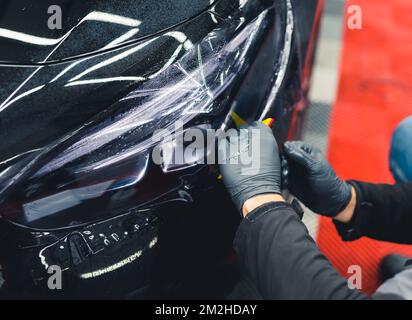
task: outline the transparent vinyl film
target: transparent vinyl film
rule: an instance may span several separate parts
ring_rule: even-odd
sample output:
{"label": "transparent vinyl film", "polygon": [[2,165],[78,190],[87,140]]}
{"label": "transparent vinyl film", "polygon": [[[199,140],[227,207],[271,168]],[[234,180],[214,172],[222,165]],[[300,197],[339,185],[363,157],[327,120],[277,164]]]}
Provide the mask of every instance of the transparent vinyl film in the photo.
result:
{"label": "transparent vinyl film", "polygon": [[[189,51],[177,61],[165,66],[115,104],[80,128],[64,137],[51,146],[45,148],[0,173],[0,214],[16,223],[39,229],[73,227],[92,221],[119,214],[133,207],[143,207],[182,187],[182,179],[172,174],[166,174],[151,161],[151,152],[157,141],[152,134],[159,129],[174,131],[174,125],[178,120],[187,127],[205,125],[216,128],[223,126],[231,107],[227,102],[230,94],[235,88],[250,65],[274,14],[274,8],[264,10],[252,19],[236,16],[224,21],[197,44],[193,44]],[[141,46],[149,45],[153,39],[147,39]],[[189,175],[199,169],[193,168]]]}

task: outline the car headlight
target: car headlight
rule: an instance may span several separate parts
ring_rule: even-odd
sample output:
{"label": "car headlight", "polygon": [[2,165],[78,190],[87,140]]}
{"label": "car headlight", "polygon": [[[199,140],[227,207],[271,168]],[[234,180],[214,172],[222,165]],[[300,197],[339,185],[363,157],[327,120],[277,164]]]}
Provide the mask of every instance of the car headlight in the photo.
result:
{"label": "car headlight", "polygon": [[[264,10],[259,9],[246,14],[242,13],[224,21],[197,44],[182,42],[182,46],[191,47],[178,61],[165,65],[163,69],[149,77],[142,79],[141,85],[83,126],[59,140],[0,172],[0,214],[10,221],[33,229],[44,230],[74,227],[121,214],[127,210],[147,207],[155,201],[162,201],[172,192],[177,192],[182,189],[183,180],[171,171],[153,164],[150,155],[155,143],[152,137],[157,129],[167,129],[173,133],[176,120],[182,122],[185,127],[206,126],[216,129],[227,126],[228,115],[234,107],[228,104],[228,98],[238,87],[266,33],[270,20],[275,14],[275,7],[269,7]],[[186,166],[192,168],[186,175],[194,175],[199,169],[191,163]],[[139,44],[142,49],[155,39],[148,39]]]}

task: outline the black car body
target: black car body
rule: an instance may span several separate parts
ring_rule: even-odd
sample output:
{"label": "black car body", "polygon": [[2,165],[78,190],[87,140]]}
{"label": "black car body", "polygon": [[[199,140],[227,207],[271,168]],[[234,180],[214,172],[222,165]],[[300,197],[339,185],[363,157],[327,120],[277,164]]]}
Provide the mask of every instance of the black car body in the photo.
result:
{"label": "black car body", "polygon": [[[175,168],[160,167],[151,161],[150,154],[155,145],[151,138],[156,129],[172,129],[175,121],[182,121],[185,127],[229,128],[240,123],[271,117],[275,119],[274,132],[280,141],[299,138],[306,105],[322,1],[276,0],[115,0],[87,1],[59,0],[2,0],[0,7],[0,263],[5,281],[3,290],[7,296],[42,297],[160,297],[223,297],[237,279],[230,251],[233,233],[239,220],[221,185],[216,168],[195,161]],[[48,285],[50,266],[59,266],[63,275],[62,290],[49,290]],[[62,9],[62,29],[49,29],[47,23],[53,4]]]}

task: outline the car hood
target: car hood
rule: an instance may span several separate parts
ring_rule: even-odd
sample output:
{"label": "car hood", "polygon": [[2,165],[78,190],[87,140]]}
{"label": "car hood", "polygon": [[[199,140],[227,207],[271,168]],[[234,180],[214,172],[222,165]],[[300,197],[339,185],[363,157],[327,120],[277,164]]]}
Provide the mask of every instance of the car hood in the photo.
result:
{"label": "car hood", "polygon": [[105,51],[154,34],[183,22],[208,9],[209,6],[218,0],[118,0],[81,1],[69,0],[45,0],[41,1],[25,0],[6,0],[0,2],[0,63],[27,64],[46,64],[69,59],[84,55]]}

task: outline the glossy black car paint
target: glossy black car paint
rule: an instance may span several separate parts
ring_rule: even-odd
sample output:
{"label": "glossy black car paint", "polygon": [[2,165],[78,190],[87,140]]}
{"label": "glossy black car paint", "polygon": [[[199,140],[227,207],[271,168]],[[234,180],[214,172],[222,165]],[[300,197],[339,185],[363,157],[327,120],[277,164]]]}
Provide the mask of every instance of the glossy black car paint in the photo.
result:
{"label": "glossy black car paint", "polygon": [[[90,54],[96,54],[152,35],[187,21],[210,7],[216,1],[202,0],[181,0],[177,1],[167,0],[154,1],[146,0],[75,1],[59,0],[44,0],[40,1],[24,0],[15,1],[9,0],[3,0],[0,4],[2,37],[0,57],[0,63],[36,64],[35,65],[56,63]],[[62,29],[50,29],[47,23],[55,11],[49,11],[54,6],[61,7]],[[18,35],[10,33],[10,31],[21,33]],[[11,41],[16,38],[23,41]]]}
{"label": "glossy black car paint", "polygon": [[[1,4],[0,28],[7,28],[49,39],[57,39],[70,32],[63,44],[45,47],[0,38],[0,72],[2,76],[0,91],[0,173],[14,163],[23,162],[39,149],[52,143],[97,115],[136,87],[136,81],[91,82],[87,84],[66,86],[77,76],[92,68],[93,72],[86,74],[80,80],[88,80],[153,74],[164,66],[182,42],[176,34],[184,33],[192,43],[197,43],[209,32],[244,6],[252,5],[250,1],[231,1],[221,0],[211,5],[209,1],[141,1],[137,7],[134,1],[94,1],[94,6],[72,1],[58,1],[64,12],[69,12],[64,21],[65,30],[51,31],[45,26],[33,30],[29,21],[19,22],[24,7],[36,16],[33,20],[40,21],[50,4],[46,2],[39,6],[33,6],[33,1],[6,1]],[[149,195],[170,182],[172,186],[183,179],[175,192],[145,208],[123,210],[99,220],[98,211],[87,224],[67,230],[47,227],[47,220],[36,228],[50,230],[30,230],[4,211],[9,203],[3,203],[2,243],[8,243],[2,248],[1,258],[8,289],[29,296],[97,296],[110,297],[131,294],[135,296],[166,295],[185,297],[196,295],[212,297],[226,292],[189,290],[191,286],[181,285],[195,279],[196,287],[212,288],[230,264],[225,261],[238,218],[236,214],[225,213],[233,209],[215,175],[207,168],[193,168],[185,172],[166,174],[152,172],[143,192]],[[276,117],[275,133],[280,140],[298,138],[306,100],[321,1],[291,1],[294,20],[292,43],[283,81],[267,116]],[[286,19],[275,19],[242,82],[228,97],[230,102],[236,101],[238,110],[247,110],[242,116],[248,120],[258,118],[277,76],[276,65],[284,39]],[[51,292],[45,286],[47,276],[39,255],[47,247],[47,258],[63,267],[67,286],[63,292]],[[122,24],[83,19],[95,11],[141,20],[141,24],[128,20]],[[88,279],[79,277],[131,257],[137,260],[111,272]],[[255,1],[253,5],[268,8],[275,2],[277,10],[286,9],[286,0],[274,1]],[[142,42],[157,36],[157,41],[145,50],[133,50]],[[105,66],[104,62],[130,51],[126,58]],[[104,234],[103,240],[94,242],[85,240],[86,236],[99,236]],[[253,111],[249,107],[252,103],[257,106]],[[99,63],[105,67],[93,69]],[[236,277],[225,277],[234,281]],[[126,34],[120,41],[115,40]],[[175,59],[183,55],[183,50]]]}

